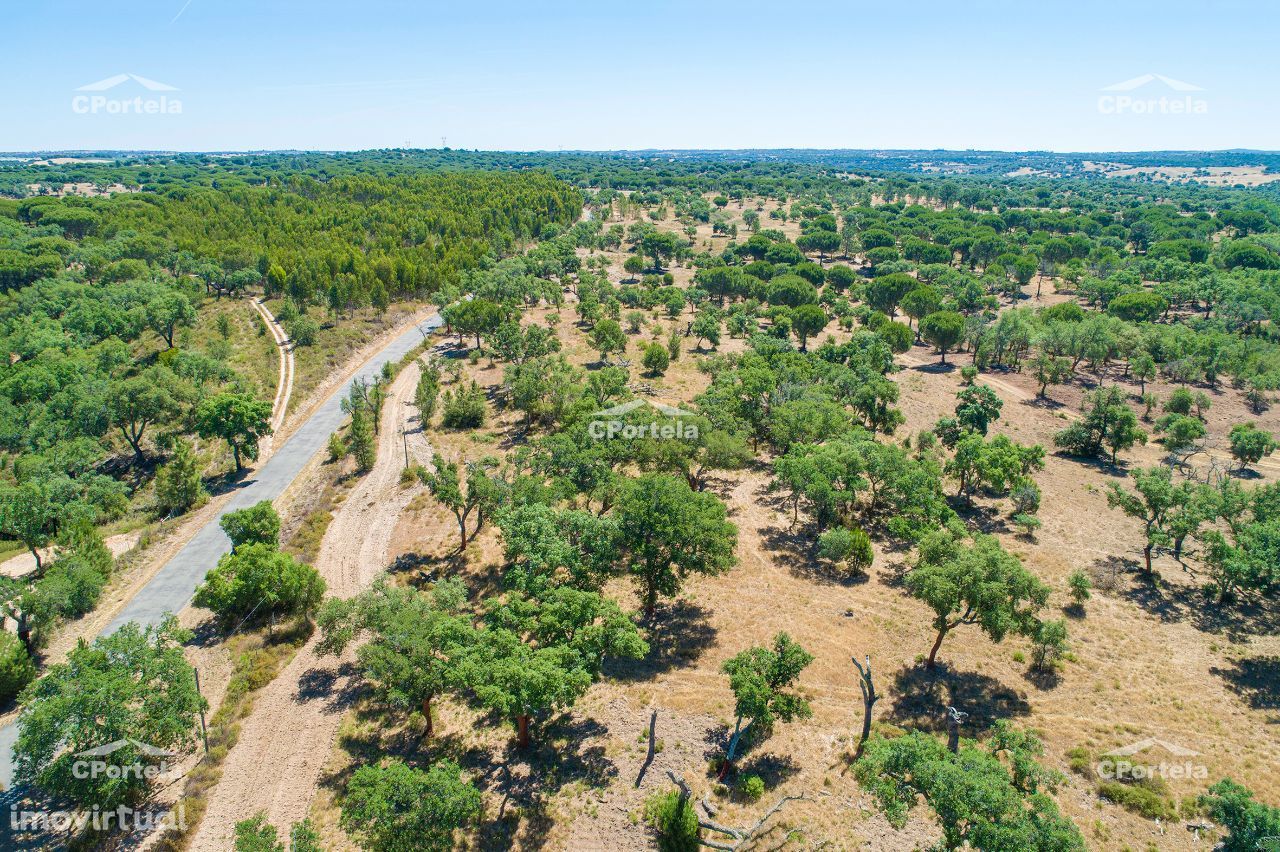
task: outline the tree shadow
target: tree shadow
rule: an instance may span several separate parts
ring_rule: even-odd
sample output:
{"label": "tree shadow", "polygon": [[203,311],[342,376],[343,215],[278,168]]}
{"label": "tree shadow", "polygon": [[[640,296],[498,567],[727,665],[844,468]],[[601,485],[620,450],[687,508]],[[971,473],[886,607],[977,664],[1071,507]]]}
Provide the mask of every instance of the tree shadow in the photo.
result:
{"label": "tree shadow", "polygon": [[695,664],[715,640],[717,632],[710,622],[711,611],[696,603],[686,600],[678,600],[672,603],[659,605],[654,618],[647,622],[647,638],[650,648],[649,653],[640,660],[613,658],[606,660],[603,669],[607,677],[630,680],[649,680],[661,673]]}
{"label": "tree shadow", "polygon": [[923,664],[904,667],[895,675],[893,693],[896,697],[887,718],[904,727],[939,732],[947,731],[947,708],[952,707],[969,714],[963,726],[965,735],[976,736],[991,727],[996,721],[1014,716],[1024,716],[1030,713],[1031,708],[1024,695],[990,676],[974,672],[957,672],[940,662],[934,670],[927,669]]}
{"label": "tree shadow", "polygon": [[1044,668],[1029,667],[1024,674],[1025,679],[1039,690],[1044,691],[1052,690],[1061,684],[1062,680],[1061,674],[1056,667]]}
{"label": "tree shadow", "polygon": [[[1280,655],[1248,658],[1232,661],[1231,668],[1211,667],[1210,671],[1225,680],[1230,688],[1239,695],[1254,710],[1280,711]],[[1269,718],[1271,724],[1280,724],[1280,713]]]}
{"label": "tree shadow", "polygon": [[1054,457],[1076,462],[1084,466],[1092,468],[1102,475],[1119,480],[1125,480],[1129,477],[1130,463],[1120,458],[1114,465],[1109,458],[1076,455],[1064,450],[1060,450],[1053,453]]}
{"label": "tree shadow", "polygon": [[[606,730],[600,723],[563,714],[535,728],[533,742],[527,750],[516,749],[512,736],[505,746],[496,748],[475,738],[471,731],[451,731],[427,740],[419,730],[405,723],[404,713],[376,702],[358,702],[353,724],[344,727],[339,743],[353,760],[321,777],[320,785],[340,796],[358,767],[375,764],[391,756],[423,771],[442,758],[456,761],[477,788],[499,799],[497,809],[488,809],[476,832],[477,848],[498,850],[524,846],[541,848],[555,823],[549,804],[564,786],[578,781],[591,788],[604,788],[617,777],[617,768],[607,757],[601,739]],[[512,732],[509,721],[491,713],[478,720],[479,724],[495,723]]]}
{"label": "tree shadow", "polygon": [[192,628],[192,639],[185,644],[190,647],[201,648],[210,648],[224,641],[226,637],[219,619],[216,615],[211,614]]}
{"label": "tree shadow", "polygon": [[[1280,601],[1264,598],[1236,600],[1218,603],[1200,586],[1169,582],[1160,577],[1158,569],[1149,574],[1136,568],[1138,564],[1122,559],[1133,566],[1129,581],[1118,577],[1117,590],[1119,596],[1137,605],[1166,623],[1188,623],[1203,632],[1224,635],[1234,642],[1242,642],[1254,637],[1280,635]],[[1112,557],[1107,560],[1095,560],[1094,566],[1116,559]]]}
{"label": "tree shadow", "polygon": [[316,701],[326,701],[326,709],[331,712],[343,712],[355,703],[366,689],[358,676],[358,669],[355,663],[349,661],[340,664],[335,668],[312,668],[303,673],[299,679],[299,687],[290,698],[298,704]]}
{"label": "tree shadow", "polygon": [[[976,503],[967,503],[964,497],[949,497],[948,502],[959,517],[968,525],[985,534],[994,534],[1007,533],[1009,529],[1006,518],[998,507]],[[1004,495],[983,495],[998,498]]]}
{"label": "tree shadow", "polygon": [[1027,399],[1022,400],[1020,404],[1029,407],[1054,412],[1068,407],[1066,404],[1055,400],[1047,396],[1042,397],[1037,395]]}
{"label": "tree shadow", "polygon": [[789,755],[781,755],[771,752],[766,752],[740,763],[737,768],[737,774],[741,777],[752,775],[759,776],[764,782],[766,789],[773,789],[800,772],[801,768],[800,764]]}
{"label": "tree shadow", "polygon": [[1062,607],[1062,613],[1073,620],[1083,620],[1087,614],[1085,606],[1082,604],[1074,602]]}
{"label": "tree shadow", "polygon": [[947,374],[955,371],[960,368],[953,362],[942,363],[938,362],[931,362],[926,364],[916,365],[909,368],[913,371],[931,374]]}
{"label": "tree shadow", "polygon": [[906,575],[915,567],[908,558],[885,564],[877,573],[881,583],[890,588],[904,588]]}
{"label": "tree shadow", "polygon": [[478,849],[542,848],[555,822],[549,804],[559,791],[571,784],[581,784],[590,789],[605,789],[618,777],[618,768],[606,755],[602,740],[609,730],[596,720],[565,713],[536,728],[531,745],[525,749],[517,749],[513,739],[502,749],[470,747],[454,758],[474,778],[477,787],[500,800],[498,807],[486,815],[477,832]]}

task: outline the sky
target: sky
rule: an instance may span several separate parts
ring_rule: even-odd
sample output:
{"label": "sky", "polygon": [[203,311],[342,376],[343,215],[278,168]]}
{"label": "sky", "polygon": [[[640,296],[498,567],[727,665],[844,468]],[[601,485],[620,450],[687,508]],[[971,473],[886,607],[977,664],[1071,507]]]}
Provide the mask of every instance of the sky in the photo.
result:
{"label": "sky", "polygon": [[512,150],[597,150],[669,148],[921,148],[1078,151],[1254,148],[1279,150],[1280,3],[1237,0],[984,1],[668,0],[450,0],[310,0],[130,0],[115,2],[6,2],[0,91],[7,116],[0,123],[0,151],[139,149],[197,151],[284,149],[335,150],[400,147]]}

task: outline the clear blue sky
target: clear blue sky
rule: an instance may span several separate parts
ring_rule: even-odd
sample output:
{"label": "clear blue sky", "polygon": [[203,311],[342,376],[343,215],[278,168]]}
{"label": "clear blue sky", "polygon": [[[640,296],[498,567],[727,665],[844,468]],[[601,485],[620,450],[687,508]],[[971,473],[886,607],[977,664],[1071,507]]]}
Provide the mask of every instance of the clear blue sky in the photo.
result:
{"label": "clear blue sky", "polygon": [[[1279,73],[1280,5],[1232,0],[985,1],[665,0],[488,0],[340,0],[131,0],[109,3],[43,1],[6,4],[1,149],[355,149],[406,145],[496,149],[884,147],[1098,150],[1280,148]],[[128,115],[74,111],[74,96],[181,101],[181,115]],[[1119,94],[1143,101],[1164,96],[1191,103],[1201,114],[1166,114],[1102,111],[1098,99]],[[76,90],[126,72],[178,89],[150,91],[132,79],[97,94]],[[1151,73],[1200,88],[1183,92],[1158,79],[1129,92],[1107,93],[1102,88]]]}

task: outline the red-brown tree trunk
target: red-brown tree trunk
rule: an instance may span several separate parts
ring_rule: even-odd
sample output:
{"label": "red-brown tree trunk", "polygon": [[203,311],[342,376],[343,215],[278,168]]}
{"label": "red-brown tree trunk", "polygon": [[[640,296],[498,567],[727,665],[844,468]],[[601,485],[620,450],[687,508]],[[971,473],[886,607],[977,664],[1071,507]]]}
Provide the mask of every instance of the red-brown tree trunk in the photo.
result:
{"label": "red-brown tree trunk", "polygon": [[947,632],[947,628],[941,628],[938,633],[934,643],[931,649],[926,663],[926,667],[931,669],[935,667],[935,661],[937,653]]}

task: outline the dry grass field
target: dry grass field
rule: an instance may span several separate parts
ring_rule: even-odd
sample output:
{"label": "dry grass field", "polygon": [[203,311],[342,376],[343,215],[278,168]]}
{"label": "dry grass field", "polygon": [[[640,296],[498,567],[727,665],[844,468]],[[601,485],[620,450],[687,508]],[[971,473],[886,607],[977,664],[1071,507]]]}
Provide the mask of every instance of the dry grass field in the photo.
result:
{"label": "dry grass field", "polygon": [[[1046,617],[1068,617],[1071,653],[1055,673],[1045,676],[1028,668],[1028,642],[1015,636],[995,645],[975,627],[960,627],[945,641],[934,673],[920,664],[932,640],[931,613],[902,588],[912,554],[880,539],[867,577],[839,580],[817,562],[781,494],[771,490],[770,458],[713,478],[708,488],[725,502],[739,533],[736,567],[720,577],[695,577],[645,625],[652,652],[642,661],[614,665],[573,709],[538,725],[533,748],[517,750],[511,726],[448,699],[437,701],[436,737],[424,740],[421,717],[391,712],[364,696],[349,660],[320,659],[306,646],[260,691],[238,728],[242,742],[207,795],[217,818],[201,825],[191,849],[226,849],[233,823],[261,809],[281,828],[309,813],[328,849],[356,849],[338,824],[342,790],[356,765],[386,755],[456,759],[485,794],[485,821],[467,838],[476,848],[646,849],[654,842],[641,817],[646,798],[671,788],[668,771],[686,778],[698,798],[708,792],[720,824],[748,827],[782,796],[798,796],[769,821],[755,848],[910,850],[930,846],[940,835],[925,807],[902,830],[893,829],[853,778],[849,760],[863,714],[852,657],[871,657],[881,698],[873,717],[880,728],[943,731],[950,704],[970,713],[963,734],[979,738],[999,718],[1036,731],[1045,742],[1044,763],[1064,774],[1056,799],[1096,850],[1206,849],[1200,814],[1156,822],[1100,798],[1090,764],[1102,753],[1151,738],[1195,754],[1174,758],[1155,746],[1148,759],[1190,763],[1199,777],[1169,780],[1163,794],[1171,806],[1188,806],[1211,781],[1229,775],[1272,802],[1279,796],[1280,649],[1274,609],[1217,608],[1204,597],[1191,560],[1158,559],[1156,580],[1138,574],[1142,536],[1137,522],[1107,507],[1105,488],[1136,467],[1160,462],[1154,444],[1127,452],[1118,469],[1050,454],[1036,479],[1042,490],[1041,528],[1030,538],[1012,528],[1007,501],[982,499],[957,509],[972,528],[992,533],[1053,591]],[[441,576],[463,576],[477,597],[498,591],[503,549],[499,532],[490,524],[459,554],[454,521],[418,484],[400,482],[400,427],[406,428],[417,463],[436,452],[453,461],[510,453],[527,441],[518,412],[495,409],[486,428],[459,433],[419,424],[408,403],[415,367],[396,381],[375,471],[362,480],[350,477],[349,465],[314,465],[284,500],[286,545],[314,562],[333,588],[352,594],[391,564],[394,582],[421,585]],[[814,717],[784,725],[744,754],[738,771],[762,776],[769,789],[758,803],[725,794],[712,770],[733,724],[733,701],[721,663],[748,646],[766,643],[780,630],[789,633],[816,658],[799,680]],[[993,431],[1045,446],[1078,410],[1084,391],[1103,381],[1138,391],[1117,369],[1103,376],[1084,373],[1038,400],[1032,377],[1012,370],[982,374],[1005,403]],[[952,412],[961,383],[958,368],[919,345],[897,359],[904,423],[892,438],[901,442]],[[1237,390],[1212,389],[1205,463],[1219,461],[1230,425],[1247,420],[1280,432],[1280,414],[1249,412]],[[662,378],[643,378],[657,400],[685,405],[707,387],[703,356],[687,338],[683,352]],[[554,325],[567,359],[590,372],[600,364],[570,305],[528,310],[524,322]],[[502,383],[503,365],[439,332],[431,352],[462,364],[462,378],[495,393]],[[234,672],[229,649],[218,642],[193,649],[215,712]],[[651,316],[622,355],[638,366],[640,346],[684,327],[693,314]],[[1098,588],[1082,611],[1068,606],[1067,577],[1078,568],[1091,573]],[[315,400],[331,382],[322,365],[300,361],[300,399]],[[1048,283],[1027,285],[1024,304],[1047,305],[1067,300]],[[630,583],[616,579],[606,590],[632,610],[640,604]],[[769,218],[774,202],[760,204],[762,225],[797,237],[798,225]],[[238,335],[253,334],[246,303],[228,303]],[[693,237],[697,249],[720,248],[726,241],[704,223]],[[270,338],[255,347],[260,379],[269,389]],[[610,280],[626,279],[621,251],[606,253]],[[1280,464],[1257,464],[1257,482],[1280,479]],[[363,328],[370,337],[405,320],[406,313]],[[669,270],[680,287],[691,283],[693,269],[676,265]],[[725,336],[716,352],[742,352],[745,341]],[[330,342],[335,354],[358,345],[355,333]],[[649,720],[656,711],[654,755],[647,767]],[[183,621],[206,631],[200,611],[186,611]],[[742,232],[741,204],[727,207]],[[847,337],[833,322],[821,336]],[[1163,398],[1172,388],[1158,383],[1147,387]],[[668,218],[659,227],[684,230]]]}
{"label": "dry grass field", "polygon": [[[721,824],[750,825],[782,795],[804,795],[774,817],[759,847],[908,850],[930,845],[939,833],[922,807],[903,831],[893,830],[854,781],[847,762],[863,713],[851,657],[870,656],[883,699],[876,708],[876,724],[944,731],[948,704],[970,712],[964,734],[978,737],[998,718],[1038,731],[1045,743],[1045,763],[1066,776],[1056,799],[1096,849],[1205,849],[1211,844],[1185,820],[1153,822],[1100,799],[1089,768],[1073,772],[1069,751],[1086,749],[1090,757],[1150,738],[1196,752],[1188,759],[1154,753],[1153,760],[1189,761],[1209,778],[1168,781],[1169,802],[1188,804],[1213,780],[1230,775],[1272,801],[1280,795],[1279,654],[1274,610],[1213,608],[1198,589],[1191,563],[1161,557],[1155,581],[1135,573],[1142,537],[1136,522],[1107,507],[1104,489],[1132,467],[1159,462],[1158,446],[1128,452],[1119,470],[1051,454],[1037,480],[1043,491],[1042,528],[1030,539],[1012,529],[1007,504],[980,500],[961,515],[972,527],[996,534],[1053,592],[1047,616],[1069,615],[1070,655],[1051,677],[1029,671],[1025,639],[993,644],[975,627],[959,628],[945,641],[935,673],[919,664],[931,641],[930,613],[900,585],[911,555],[879,541],[870,576],[850,583],[827,576],[801,541],[780,495],[770,491],[769,459],[711,482],[739,529],[738,565],[722,577],[692,579],[679,599],[661,607],[650,629],[651,655],[641,662],[615,666],[573,709],[540,727],[533,749],[517,751],[509,724],[487,724],[458,702],[441,701],[434,740],[423,742],[420,724],[358,698],[342,721],[310,812],[332,848],[355,848],[337,826],[339,794],[354,764],[380,753],[449,756],[459,761],[486,793],[486,822],[471,838],[478,848],[641,849],[653,843],[640,818],[646,797],[669,788],[668,769],[684,776],[699,796],[717,786],[710,760],[722,752],[732,720],[732,697],[719,665],[730,656],[785,629],[816,658],[800,679],[815,711],[812,719],[783,725],[745,755],[742,769],[765,778],[770,790],[755,804],[713,794]],[[499,533],[489,526],[459,555],[450,517],[424,493],[412,498],[398,520],[387,555],[419,566],[394,575],[399,583],[458,573],[480,594],[495,589],[503,551]],[[1056,387],[1041,401],[1029,376],[1012,372],[983,375],[1005,402],[994,432],[1046,445],[1078,407],[1085,383]],[[900,406],[908,421],[893,437],[899,441],[951,413],[960,381],[956,366],[939,367],[929,350],[919,347],[899,359]],[[504,412],[475,433],[432,431],[430,441],[446,458],[465,459],[509,451],[525,440],[514,412]],[[653,390],[664,401],[689,401],[709,383],[690,344]],[[1221,445],[1230,425],[1250,418],[1274,432],[1280,425],[1274,412],[1254,418],[1233,389],[1218,389],[1209,418],[1210,445]],[[591,370],[598,358],[566,305],[556,328],[570,361]],[[1077,568],[1091,572],[1098,588],[1081,613],[1068,608],[1066,578]],[[465,364],[463,376],[493,390],[501,381],[502,367],[485,357]],[[689,320],[682,317],[632,335],[626,355],[636,365],[639,344]],[[656,756],[639,781],[652,711],[657,711]],[[629,606],[637,605],[631,585],[617,580],[608,590]],[[694,240],[699,247],[724,242],[703,224]],[[611,280],[622,279],[622,253],[609,254]],[[436,347],[442,354],[462,356],[450,337]],[[547,322],[546,308],[527,312],[526,323]],[[726,337],[719,352],[741,351],[744,342]],[[1258,476],[1272,482],[1280,471],[1264,463]],[[674,267],[677,284],[688,283],[692,269]],[[764,206],[762,227],[778,227]],[[1045,303],[1062,300],[1044,287]]]}

